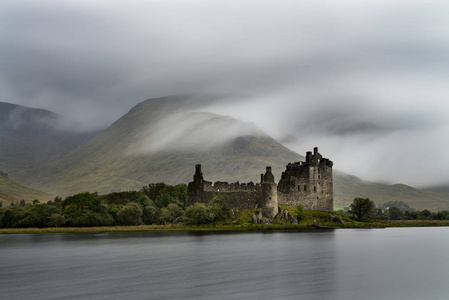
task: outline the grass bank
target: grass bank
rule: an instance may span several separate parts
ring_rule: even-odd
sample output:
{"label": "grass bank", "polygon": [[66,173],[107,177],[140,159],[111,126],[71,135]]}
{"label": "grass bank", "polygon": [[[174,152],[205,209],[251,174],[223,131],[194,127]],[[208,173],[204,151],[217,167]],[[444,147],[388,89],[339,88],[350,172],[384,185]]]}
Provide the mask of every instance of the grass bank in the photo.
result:
{"label": "grass bank", "polygon": [[[241,219],[228,220],[227,222],[220,222],[194,226],[182,224],[160,225],[123,226],[103,227],[69,227],[47,228],[16,228],[0,229],[0,234],[26,234],[49,233],[92,233],[115,232],[138,232],[171,231],[207,231],[212,232],[235,231],[271,231],[275,230],[284,231],[319,230],[315,225],[326,227],[339,228],[376,228],[399,227],[426,227],[449,226],[449,220],[401,220],[397,221],[383,220],[365,220],[359,221],[347,216],[318,212],[308,211],[304,213],[302,220],[297,225],[285,224],[274,224],[268,225],[258,224],[254,224]],[[340,217],[344,222],[344,224],[340,224],[330,221],[332,215]]]}

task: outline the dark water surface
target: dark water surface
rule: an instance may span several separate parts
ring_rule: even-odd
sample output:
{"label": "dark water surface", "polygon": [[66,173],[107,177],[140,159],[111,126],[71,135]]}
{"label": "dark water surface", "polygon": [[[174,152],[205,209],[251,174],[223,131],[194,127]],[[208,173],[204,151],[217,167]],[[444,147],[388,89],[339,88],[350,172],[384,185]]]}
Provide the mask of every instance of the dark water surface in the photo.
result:
{"label": "dark water surface", "polygon": [[249,233],[197,233],[171,232],[76,234],[0,235],[0,299],[449,299],[449,228],[398,228],[394,229],[353,230],[347,229],[334,231]]}

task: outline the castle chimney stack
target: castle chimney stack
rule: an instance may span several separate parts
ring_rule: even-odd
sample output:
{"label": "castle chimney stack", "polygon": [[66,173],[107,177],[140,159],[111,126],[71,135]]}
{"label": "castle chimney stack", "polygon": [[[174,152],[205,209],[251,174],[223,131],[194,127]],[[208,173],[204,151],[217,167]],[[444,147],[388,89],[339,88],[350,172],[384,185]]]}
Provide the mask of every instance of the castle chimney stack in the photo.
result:
{"label": "castle chimney stack", "polygon": [[271,171],[271,166],[267,166],[266,168],[266,172],[264,176],[263,177],[263,182],[265,183],[269,182],[267,183],[274,183],[274,176]]}
{"label": "castle chimney stack", "polygon": [[202,182],[203,180],[203,176],[201,168],[201,164],[197,164],[195,167],[195,173],[193,177],[194,177],[194,182]]}
{"label": "castle chimney stack", "polygon": [[309,151],[307,152],[306,153],[306,163],[310,163],[312,157],[312,153],[313,152]]}
{"label": "castle chimney stack", "polygon": [[317,156],[318,154],[318,147],[314,147],[314,156]]}

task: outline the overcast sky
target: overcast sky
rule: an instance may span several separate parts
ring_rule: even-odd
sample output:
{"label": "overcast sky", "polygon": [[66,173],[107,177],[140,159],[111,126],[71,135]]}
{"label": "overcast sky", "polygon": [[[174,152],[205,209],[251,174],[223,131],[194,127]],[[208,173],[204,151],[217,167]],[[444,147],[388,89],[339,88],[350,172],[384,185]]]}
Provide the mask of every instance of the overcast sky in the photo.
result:
{"label": "overcast sky", "polygon": [[449,1],[371,1],[299,1],[227,0],[91,1],[0,0],[0,101],[47,109],[82,122],[85,127],[106,126],[125,113],[135,104],[149,98],[184,93],[218,93],[237,96],[220,105],[215,105],[207,110],[252,122],[301,154],[315,146],[319,146],[322,154],[332,159],[337,169],[371,180],[418,185],[449,183]]}

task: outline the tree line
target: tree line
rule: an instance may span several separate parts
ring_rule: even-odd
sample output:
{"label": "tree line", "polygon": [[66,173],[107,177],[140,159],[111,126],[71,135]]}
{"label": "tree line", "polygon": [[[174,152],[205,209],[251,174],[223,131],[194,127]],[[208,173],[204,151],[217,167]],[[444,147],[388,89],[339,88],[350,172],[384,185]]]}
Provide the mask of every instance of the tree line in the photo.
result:
{"label": "tree line", "polygon": [[338,211],[339,213],[352,215],[359,219],[368,218],[382,220],[449,220],[449,211],[445,210],[436,212],[432,212],[426,209],[420,211],[410,207],[408,204],[402,201],[392,201],[379,205],[377,209],[375,203],[368,198],[355,198],[353,202],[346,211],[344,210]]}
{"label": "tree line", "polygon": [[215,197],[208,206],[199,203],[186,208],[187,188],[186,184],[170,185],[161,182],[148,187],[144,187],[139,191],[116,192],[103,195],[86,192],[70,196],[64,199],[57,197],[52,201],[41,203],[37,200],[26,204],[24,200],[17,203],[12,203],[8,206],[0,207],[0,228],[55,227],[85,227],[108,226],[130,226],[148,224],[164,224],[171,223],[177,220],[190,224],[200,224],[225,219],[230,215],[230,211],[219,197]]}

